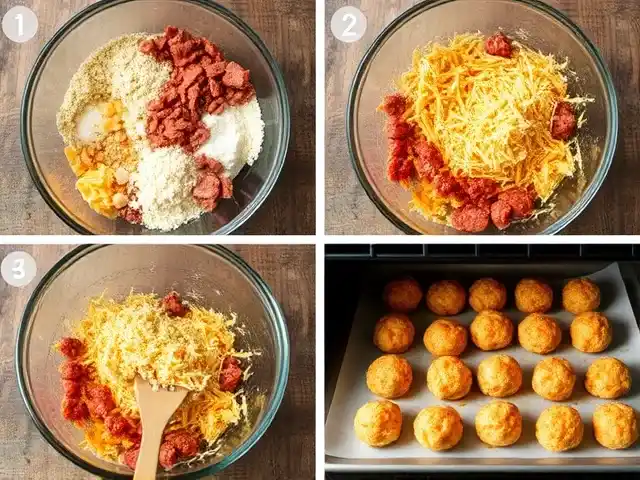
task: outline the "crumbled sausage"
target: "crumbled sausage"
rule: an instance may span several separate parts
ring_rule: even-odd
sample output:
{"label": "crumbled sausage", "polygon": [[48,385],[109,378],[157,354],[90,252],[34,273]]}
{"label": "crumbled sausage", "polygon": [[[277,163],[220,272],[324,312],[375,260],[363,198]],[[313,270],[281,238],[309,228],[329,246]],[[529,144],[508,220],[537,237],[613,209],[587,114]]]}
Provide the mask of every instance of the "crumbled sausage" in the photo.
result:
{"label": "crumbled sausage", "polygon": [[57,347],[60,353],[66,357],[70,359],[74,359],[81,355],[84,348],[84,344],[81,340],[71,337],[65,337],[58,343]]}
{"label": "crumbled sausage", "polygon": [[498,229],[503,230],[507,228],[511,223],[512,216],[513,210],[509,204],[503,200],[498,200],[491,205],[491,218],[494,224]]}
{"label": "crumbled sausage", "polygon": [[183,430],[172,432],[165,436],[165,441],[173,445],[182,457],[191,457],[196,455],[199,450],[199,440],[198,436]]}
{"label": "crumbled sausage", "polygon": [[425,139],[422,139],[413,146],[417,157],[415,163],[415,167],[419,178],[432,181],[444,166],[444,161],[441,153],[434,143],[429,142]]}
{"label": "crumbled sausage", "polygon": [[178,454],[177,450],[174,445],[168,442],[164,442],[160,448],[159,457],[159,461],[160,465],[166,469],[172,468],[177,462],[178,458]]}
{"label": "crumbled sausage", "polygon": [[242,371],[240,367],[240,363],[237,358],[229,356],[224,359],[222,363],[222,367],[219,378],[220,390],[234,392],[240,382],[242,375]]}
{"label": "crumbled sausage", "polygon": [[83,377],[86,373],[85,367],[79,362],[74,360],[70,360],[63,363],[60,368],[61,377],[66,380],[77,380]]}
{"label": "crumbled sausage", "polygon": [[81,400],[76,398],[64,397],[62,404],[62,413],[64,418],[71,421],[81,421],[87,419],[89,416],[89,412],[86,404]]}
{"label": "crumbled sausage", "polygon": [[455,210],[454,211],[451,216],[451,223],[454,228],[460,231],[470,233],[478,233],[484,231],[488,226],[490,213],[487,209],[473,205],[467,204]]}
{"label": "crumbled sausage", "polygon": [[238,89],[243,89],[248,85],[249,81],[250,74],[249,70],[244,69],[240,65],[235,62],[229,62],[226,66],[225,73],[222,79],[222,83],[226,86],[231,87]]}
{"label": "crumbled sausage", "polygon": [[499,186],[494,180],[485,178],[468,178],[465,183],[465,190],[469,197],[474,203],[478,203],[483,199],[492,199],[497,195]]}
{"label": "crumbled sausage", "polygon": [[485,49],[488,54],[508,58],[512,57],[512,48],[511,41],[505,34],[501,32],[497,32],[497,33],[488,38],[485,43]]}
{"label": "crumbled sausage", "polygon": [[433,180],[434,185],[437,193],[442,196],[449,196],[455,193],[459,189],[459,185],[457,181],[453,175],[448,171],[442,171],[435,176]]}
{"label": "crumbled sausage", "polygon": [[402,116],[406,110],[406,99],[403,95],[399,93],[389,95],[385,96],[381,109],[388,115],[392,117]]}
{"label": "crumbled sausage", "polygon": [[108,416],[111,411],[115,409],[116,406],[111,391],[107,385],[93,384],[85,387],[85,393],[87,397],[87,405],[91,414],[95,418],[103,419]]}
{"label": "crumbled sausage", "polygon": [[133,470],[135,470],[140,449],[139,447],[135,447],[137,448],[132,448],[128,450],[123,454],[122,459],[122,463],[123,463]]}
{"label": "crumbled sausage", "polygon": [[128,222],[134,224],[142,224],[142,213],[140,209],[136,209],[130,206],[126,206],[118,211],[118,215]]}
{"label": "crumbled sausage", "polygon": [[82,391],[82,382],[75,380],[70,380],[64,379],[62,382],[64,392],[66,397],[73,398],[80,398]]}
{"label": "crumbled sausage", "polygon": [[184,317],[187,313],[190,310],[184,305],[180,296],[177,292],[171,292],[165,296],[162,301],[162,306],[169,316],[178,317]]}
{"label": "crumbled sausage", "polygon": [[117,437],[125,436],[128,432],[130,425],[128,421],[121,415],[116,413],[112,415],[107,415],[104,420],[105,427],[110,434]]}
{"label": "crumbled sausage", "polygon": [[503,201],[510,205],[512,209],[514,218],[523,218],[528,217],[532,213],[534,205],[534,201],[532,197],[524,188],[514,187],[499,194],[498,199]]}
{"label": "crumbled sausage", "polygon": [[577,125],[575,114],[572,105],[566,102],[559,102],[555,109],[552,120],[551,132],[554,139],[565,140],[565,141],[572,137],[575,133]]}

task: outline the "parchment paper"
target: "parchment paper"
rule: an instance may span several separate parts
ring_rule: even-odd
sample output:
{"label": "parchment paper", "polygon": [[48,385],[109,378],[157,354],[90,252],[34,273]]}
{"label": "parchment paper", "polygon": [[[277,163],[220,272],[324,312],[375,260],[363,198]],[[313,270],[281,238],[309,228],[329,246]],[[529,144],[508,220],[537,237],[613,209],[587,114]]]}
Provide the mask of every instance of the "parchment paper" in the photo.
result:
{"label": "parchment paper", "polygon": [[[377,399],[366,387],[365,374],[370,363],[382,353],[372,344],[372,334],[375,322],[383,313],[378,300],[380,292],[365,291],[360,299],[332,402],[325,426],[325,454],[343,458],[372,459],[399,458],[464,458],[635,457],[640,456],[640,441],[628,450],[608,450],[595,441],[591,424],[593,410],[599,404],[608,401],[590,396],[584,388],[584,376],[589,365],[599,357],[613,356],[624,362],[632,371],[632,391],[627,395],[617,400],[632,406],[636,411],[640,412],[640,334],[618,264],[613,264],[589,277],[601,286],[602,298],[600,309],[609,319],[613,328],[613,340],[608,349],[599,354],[582,353],[571,346],[568,331],[573,315],[567,312],[556,310],[548,313],[557,319],[563,331],[563,342],[555,352],[544,356],[531,353],[516,344],[500,351],[482,352],[470,342],[461,358],[474,374],[474,384],[468,396],[458,401],[440,401],[429,392],[426,383],[426,372],[432,358],[422,343],[422,337],[426,327],[437,317],[424,307],[411,317],[417,329],[413,347],[404,355],[413,367],[413,382],[411,390],[404,398],[394,400],[403,411],[403,427],[401,436],[397,442],[384,448],[372,448],[357,440],[353,428],[353,419],[358,408],[368,401]],[[477,387],[475,374],[479,363],[485,358],[499,353],[513,356],[523,368],[523,386],[516,395],[503,399],[517,405],[523,417],[523,432],[519,442],[507,448],[489,448],[477,438],[474,423],[475,415],[482,406],[496,399],[483,395]],[[415,439],[413,433],[413,421],[418,412],[427,405],[453,405],[463,418],[464,434],[460,444],[450,451],[433,452],[421,446]],[[544,409],[555,404],[573,405],[580,412],[585,428],[583,442],[576,450],[560,453],[549,452],[539,445],[535,437],[535,422]],[[544,399],[533,392],[531,382],[533,368],[540,360],[550,356],[559,356],[568,359],[576,372],[577,380],[572,397],[566,402],[552,402]],[[517,325],[526,315],[515,310],[512,299],[513,293],[509,292],[510,301],[505,312]],[[468,326],[475,316],[475,312],[469,308],[461,314],[454,317]],[[556,297],[561,294],[562,282],[550,281]]]}

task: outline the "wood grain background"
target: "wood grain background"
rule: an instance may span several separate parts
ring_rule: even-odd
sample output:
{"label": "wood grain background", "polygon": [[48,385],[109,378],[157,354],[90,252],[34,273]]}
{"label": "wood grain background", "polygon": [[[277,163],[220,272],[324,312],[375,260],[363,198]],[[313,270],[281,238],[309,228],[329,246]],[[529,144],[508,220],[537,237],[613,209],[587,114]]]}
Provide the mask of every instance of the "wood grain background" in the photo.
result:
{"label": "wood grain background", "polygon": [[[274,189],[261,207],[242,228],[242,234],[315,234],[315,0],[216,0],[240,16],[258,33],[278,62],[284,73],[289,95],[292,118],[291,142],[283,171]],[[42,46],[69,17],[94,1],[88,0],[0,0],[0,15],[15,5],[25,5],[35,12],[39,21],[39,29],[35,38],[23,44],[16,44],[0,34],[0,158],[2,162],[0,173],[0,234],[69,234],[73,233],[43,201],[29,176],[21,153],[18,122],[21,98],[26,78]]]}
{"label": "wood grain background", "polygon": [[[314,246],[296,246],[239,246],[230,248],[243,257],[262,277],[270,287],[282,307],[287,319],[291,346],[290,374],[287,389],[281,407],[272,424],[260,441],[243,457],[217,477],[243,480],[314,479],[315,461],[315,283],[315,258]],[[67,480],[96,478],[87,474],[57,453],[41,436],[26,412],[18,391],[13,362],[16,335],[23,308],[38,280],[65,253],[74,247],[68,246],[0,246],[0,259],[16,249],[27,251],[34,257],[38,266],[38,276],[30,286],[21,289],[9,286],[0,278],[0,385],[0,480],[28,479]]]}
{"label": "wood grain background", "polygon": [[[550,4],[562,10],[581,27],[599,48],[612,73],[618,96],[620,124],[617,152],[605,183],[587,208],[563,233],[570,234],[640,234],[640,169],[637,164],[640,159],[640,0],[546,0]],[[365,194],[351,166],[346,143],[344,118],[349,88],[359,61],[378,33],[404,10],[419,2],[415,0],[327,0],[326,27],[326,232],[330,234],[402,234],[377,209]],[[331,16],[339,8],[348,4],[359,7],[368,19],[367,33],[360,41],[350,44],[343,43],[335,39],[329,29]]]}

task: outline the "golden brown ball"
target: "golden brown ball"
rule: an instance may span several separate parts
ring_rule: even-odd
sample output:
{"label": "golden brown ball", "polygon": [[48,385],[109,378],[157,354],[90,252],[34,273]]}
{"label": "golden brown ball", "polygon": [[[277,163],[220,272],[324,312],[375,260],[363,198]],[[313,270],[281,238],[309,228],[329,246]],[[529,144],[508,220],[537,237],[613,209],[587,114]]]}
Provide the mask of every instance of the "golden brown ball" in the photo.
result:
{"label": "golden brown ball", "polygon": [[466,292],[460,283],[456,281],[443,280],[432,284],[427,291],[426,299],[427,307],[435,314],[443,316],[449,316],[458,314],[465,308],[466,302]]}
{"label": "golden brown ball", "polygon": [[564,309],[576,315],[582,313],[598,309],[600,302],[600,289],[594,282],[587,278],[571,279],[565,285],[562,292],[562,300]]}
{"label": "golden brown ball", "polygon": [[521,435],[522,431],[522,417],[517,407],[512,403],[504,401],[494,401],[480,408],[475,418],[475,425],[477,434],[481,441],[491,446],[498,447],[504,447],[509,446],[517,442]]}
{"label": "golden brown ball", "polygon": [[407,351],[411,346],[413,342],[415,333],[415,328],[409,317],[401,313],[392,313],[381,317],[375,325],[373,342],[379,349],[385,353],[402,353]]}
{"label": "golden brown ball", "polygon": [[573,346],[580,351],[587,353],[598,353],[603,351],[610,345],[612,338],[612,329],[608,320],[602,313],[588,311],[577,315],[572,322],[570,328],[570,334]]}
{"label": "golden brown ball", "polygon": [[600,398],[609,399],[615,399],[627,394],[630,390],[632,381],[629,369],[624,363],[617,359],[612,357],[603,357],[593,362],[587,370],[585,378],[585,389],[592,395]]}
{"label": "golden brown ball", "polygon": [[513,395],[521,388],[522,382],[522,370],[519,364],[513,357],[506,355],[495,355],[485,359],[478,365],[477,374],[478,385],[483,394],[493,397],[501,398]]}
{"label": "golden brown ball", "polygon": [[576,375],[573,368],[569,362],[565,359],[557,357],[551,357],[540,361],[535,367],[533,372],[532,385],[534,391],[543,398],[553,401],[565,401],[571,397],[576,380]]}
{"label": "golden brown ball", "polygon": [[447,406],[433,406],[425,408],[419,412],[414,421],[414,434],[418,442],[423,446],[434,451],[439,451],[451,449],[459,443],[463,434],[463,423],[459,414],[454,408]]}
{"label": "golden brown ball", "polygon": [[552,308],[553,298],[553,291],[549,285],[539,280],[528,278],[524,278],[518,283],[515,290],[515,300],[517,309],[525,313],[544,313],[548,311]]}
{"label": "golden brown ball", "polygon": [[354,429],[357,438],[366,444],[373,447],[382,447],[394,442],[399,438],[402,427],[402,414],[398,405],[388,400],[377,400],[368,402],[358,409],[354,419]]}
{"label": "golden brown ball", "polygon": [[383,291],[383,299],[385,303],[391,310],[403,313],[408,313],[416,310],[422,301],[423,293],[421,286],[416,280],[410,277],[403,278],[394,280],[386,284]]}
{"label": "golden brown ball", "polygon": [[392,354],[381,356],[372,362],[366,373],[366,382],[370,391],[376,395],[390,399],[401,397],[409,391],[413,379],[412,368],[409,362],[404,358],[398,355]]}
{"label": "golden brown ball", "polygon": [[440,399],[447,400],[456,400],[464,397],[469,393],[472,383],[472,374],[470,370],[458,357],[450,356],[443,356],[435,359],[431,364],[427,372],[427,385],[432,394]]}
{"label": "golden brown ball", "polygon": [[467,345],[468,338],[467,329],[461,324],[455,320],[447,319],[436,319],[426,330],[423,337],[423,341],[425,346],[430,353],[435,356],[458,356],[463,353]]}
{"label": "golden brown ball", "polygon": [[527,315],[518,326],[518,340],[522,347],[531,352],[541,354],[546,354],[551,352],[557,348],[562,339],[562,332],[556,320],[549,316],[537,313]]}
{"label": "golden brown ball", "polygon": [[636,416],[634,409],[628,405],[614,402],[598,405],[595,410],[593,416],[593,421],[594,435],[597,441],[603,446],[610,449],[626,449],[633,445],[638,438],[638,432]]}
{"label": "golden brown ball", "polygon": [[473,283],[469,291],[469,304],[477,313],[485,310],[502,310],[506,304],[507,298],[507,291],[503,284],[492,278],[481,278]]}
{"label": "golden brown ball", "polygon": [[477,314],[470,326],[470,332],[472,341],[476,346],[482,350],[487,351],[497,350],[508,346],[512,342],[514,329],[512,321],[504,314],[500,312],[491,310],[486,310]]}
{"label": "golden brown ball", "polygon": [[536,423],[536,436],[539,442],[545,449],[555,452],[560,452],[570,450],[575,448],[582,442],[584,431],[584,426],[580,414],[575,408],[567,406],[551,406],[543,411]]}

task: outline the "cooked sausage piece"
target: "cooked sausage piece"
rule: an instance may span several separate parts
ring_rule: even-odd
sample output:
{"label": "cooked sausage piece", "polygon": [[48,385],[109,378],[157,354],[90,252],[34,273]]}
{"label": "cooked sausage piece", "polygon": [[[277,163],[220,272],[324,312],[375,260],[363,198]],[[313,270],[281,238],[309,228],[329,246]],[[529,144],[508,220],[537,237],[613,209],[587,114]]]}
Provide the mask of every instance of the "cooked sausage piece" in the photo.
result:
{"label": "cooked sausage piece", "polygon": [[80,398],[82,391],[82,382],[75,380],[70,380],[64,379],[62,383],[65,394],[68,398]]}
{"label": "cooked sausage piece", "polygon": [[556,139],[565,141],[571,138],[575,133],[577,125],[575,114],[572,105],[566,102],[559,102],[556,107],[552,118],[551,133],[553,138]]}
{"label": "cooked sausage piece", "polygon": [[240,363],[237,358],[228,356],[222,361],[222,368],[219,379],[220,386],[220,390],[225,391],[235,391],[242,377],[242,371],[240,367]]}
{"label": "cooked sausage piece", "polygon": [[511,41],[505,34],[501,32],[497,32],[497,33],[488,38],[485,43],[485,49],[488,54],[508,58],[512,57],[512,48]]}
{"label": "cooked sausage piece", "polygon": [[66,380],[77,380],[81,378],[85,375],[86,371],[84,366],[79,362],[74,360],[70,360],[63,363],[60,368],[61,377]]}
{"label": "cooked sausage piece", "polygon": [[398,117],[403,115],[406,110],[406,99],[403,95],[399,93],[389,95],[385,96],[381,109],[388,115],[392,117]]}
{"label": "cooked sausage piece", "polygon": [[503,201],[510,205],[513,211],[514,218],[525,218],[532,214],[534,206],[534,200],[530,194],[525,189],[517,187],[514,187],[499,194],[498,199]]}
{"label": "cooked sausage piece", "polygon": [[199,450],[199,439],[197,435],[181,430],[179,431],[171,432],[165,436],[165,441],[173,445],[182,457],[191,457],[196,455]]}
{"label": "cooked sausage piece", "polygon": [[503,230],[507,228],[511,224],[511,220],[513,211],[512,207],[506,202],[502,200],[498,200],[491,205],[491,218],[494,224],[498,229]]}
{"label": "cooked sausage piece", "polygon": [[87,419],[89,416],[89,412],[86,404],[81,400],[76,398],[64,397],[62,404],[62,413],[64,418],[71,421],[81,421]]}
{"label": "cooked sausage piece", "polygon": [[421,179],[425,178],[432,181],[444,165],[444,161],[441,153],[435,144],[429,142],[425,139],[422,139],[414,145],[414,150],[417,156],[415,163],[415,167],[418,175]]}
{"label": "cooked sausage piece", "polygon": [[488,226],[490,213],[487,209],[472,205],[465,205],[453,211],[451,218],[451,222],[453,227],[457,230],[469,233],[478,233],[484,231]]}
{"label": "cooked sausage piece", "polygon": [[81,355],[84,348],[84,345],[82,341],[78,339],[70,337],[65,337],[58,343],[57,347],[60,353],[69,359],[74,359]]}
{"label": "cooked sausage piece", "polygon": [[104,385],[94,384],[86,387],[85,391],[87,398],[87,405],[92,416],[96,418],[105,419],[116,406],[110,389]]}
{"label": "cooked sausage piece", "polygon": [[122,463],[123,463],[133,470],[135,470],[140,449],[136,447],[128,450],[124,453],[122,459]]}
{"label": "cooked sausage piece", "polygon": [[130,426],[129,422],[121,415],[116,413],[112,415],[107,415],[104,420],[105,427],[111,435],[118,437],[124,436],[128,433]]}
{"label": "cooked sausage piece", "polygon": [[178,453],[176,448],[172,444],[168,442],[164,442],[160,448],[159,457],[159,461],[160,465],[166,469],[170,469],[177,463],[178,457]]}
{"label": "cooked sausage piece", "polygon": [[180,295],[176,292],[171,292],[163,298],[162,303],[163,307],[169,316],[184,317],[188,311],[188,308],[183,305]]}

